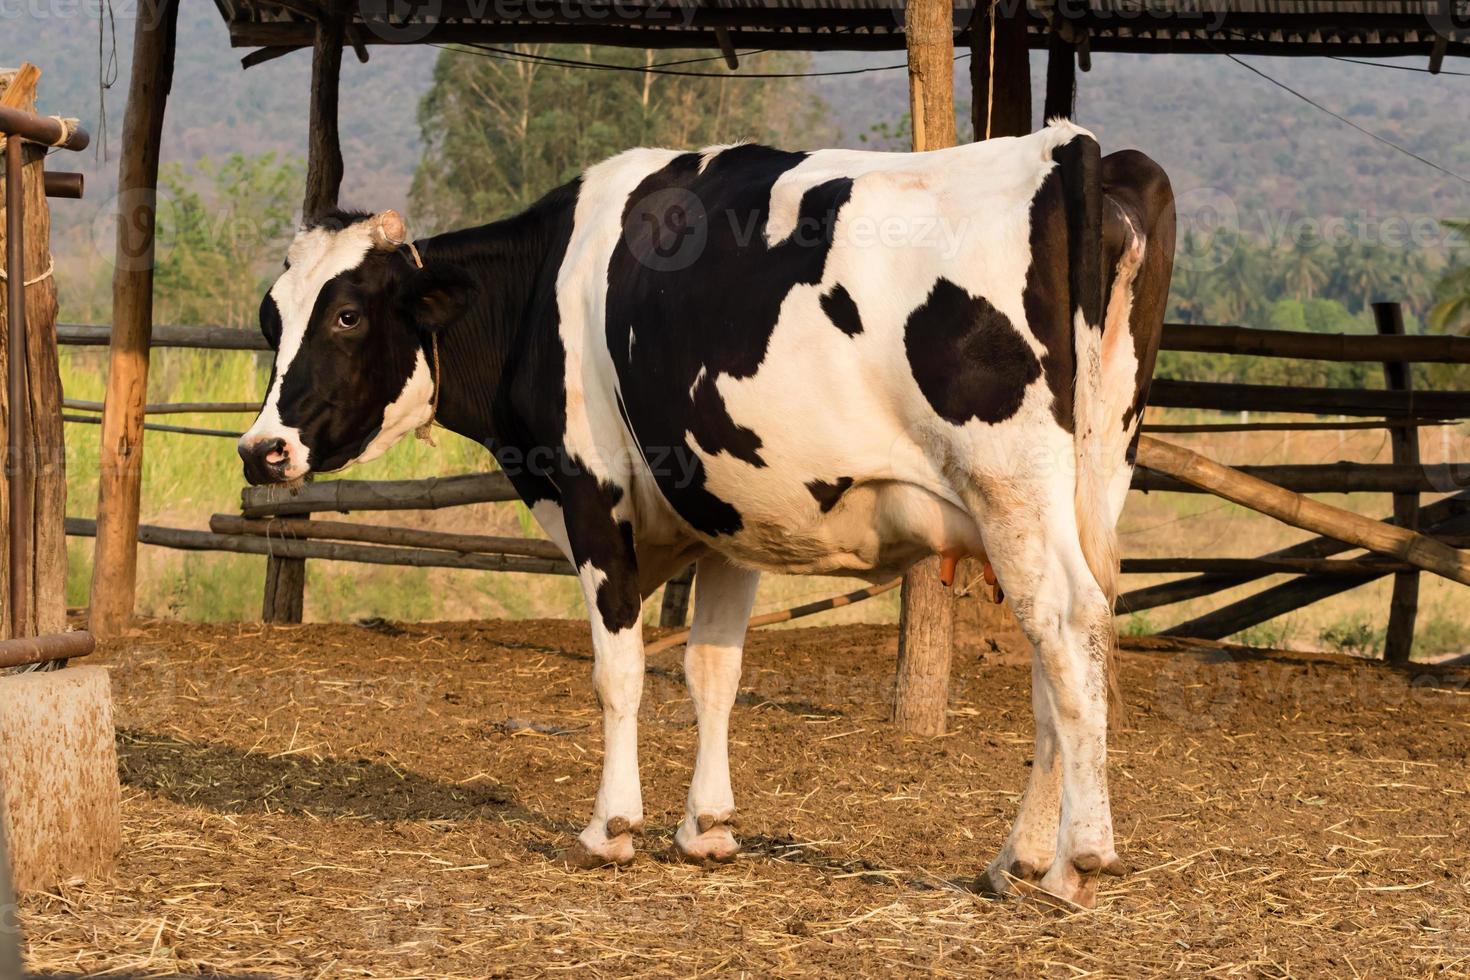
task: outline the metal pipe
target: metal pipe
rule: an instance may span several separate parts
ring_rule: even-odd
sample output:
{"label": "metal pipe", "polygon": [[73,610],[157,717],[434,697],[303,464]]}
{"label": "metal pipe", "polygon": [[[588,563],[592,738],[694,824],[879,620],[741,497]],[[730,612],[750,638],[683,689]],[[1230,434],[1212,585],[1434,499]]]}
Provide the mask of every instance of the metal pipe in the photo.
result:
{"label": "metal pipe", "polygon": [[0,669],[59,660],[84,657],[94,652],[96,643],[92,633],[84,630],[74,631],[0,641]]}
{"label": "metal pipe", "polygon": [[81,199],[84,195],[84,174],[73,172],[56,172],[46,171],[44,175],[44,191],[47,198],[70,199]]}
{"label": "metal pipe", "polygon": [[84,129],[74,126],[69,131],[55,118],[40,115],[13,108],[0,106],[0,133],[11,134],[36,142],[76,151],[85,149],[90,144],[90,136]]}
{"label": "metal pipe", "polygon": [[25,977],[24,966],[21,952],[22,938],[8,852],[8,842],[5,831],[5,804],[3,780],[0,780],[0,980]]}
{"label": "metal pipe", "polygon": [[28,440],[26,421],[28,394],[26,379],[26,330],[24,248],[24,206],[22,180],[22,139],[11,138],[6,141],[5,154],[7,226],[8,324],[8,360],[7,385],[9,416],[8,422],[9,534],[11,637],[24,637],[27,631],[28,605],[30,516],[26,488],[27,461],[26,444]]}

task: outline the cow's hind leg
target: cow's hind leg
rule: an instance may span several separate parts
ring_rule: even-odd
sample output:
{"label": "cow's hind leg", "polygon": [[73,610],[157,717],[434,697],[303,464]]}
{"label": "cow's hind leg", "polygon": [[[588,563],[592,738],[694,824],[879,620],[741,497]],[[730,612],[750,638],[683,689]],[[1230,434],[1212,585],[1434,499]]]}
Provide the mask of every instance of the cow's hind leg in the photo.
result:
{"label": "cow's hind leg", "polygon": [[728,721],[739,687],[743,643],[760,573],[734,567],[717,554],[699,560],[695,582],[694,620],[684,660],[685,674],[698,720],[698,749],[684,818],[675,832],[675,849],[682,858],[700,864],[733,860],[740,847],[733,833],[734,801],[728,759]]}
{"label": "cow's hind leg", "polygon": [[[1020,625],[1033,644],[1038,667],[1033,676],[1043,687],[1055,744],[1060,797],[1055,849],[1038,885],[1046,892],[1072,904],[1089,907],[1094,903],[1099,875],[1120,873],[1122,865],[1115,851],[1106,773],[1107,665],[1111,641],[1111,610],[1081,551],[1070,498],[1032,512],[1028,520],[986,530],[987,548]],[[1027,842],[1039,859],[1049,825],[1051,784],[1044,771],[1035,773],[1013,840]],[[1038,764],[1042,764],[1048,725],[1038,711]],[[994,539],[997,530],[1005,543]]]}
{"label": "cow's hind leg", "polygon": [[1055,724],[1053,719],[1048,687],[1039,656],[1032,656],[1032,701],[1035,724],[1034,754],[1028,785],[1009,836],[998,856],[984,872],[980,884],[983,891],[998,896],[1012,895],[1024,890],[1026,885],[1037,886],[1051,865],[1056,851],[1061,799],[1061,776]]}

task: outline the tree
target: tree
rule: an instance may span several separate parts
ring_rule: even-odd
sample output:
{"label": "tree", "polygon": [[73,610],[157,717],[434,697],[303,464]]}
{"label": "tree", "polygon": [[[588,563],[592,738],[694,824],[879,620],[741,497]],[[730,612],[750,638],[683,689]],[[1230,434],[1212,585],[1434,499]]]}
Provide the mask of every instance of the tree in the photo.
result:
{"label": "tree", "polygon": [[[807,145],[823,142],[825,106],[797,79],[746,79],[717,75],[719,62],[699,61],[684,65],[684,70],[712,72],[713,77],[669,76],[638,70],[702,54],[572,45],[517,45],[524,58],[479,56],[484,53],[451,47],[438,56],[432,86],[420,104],[419,119],[426,151],[413,181],[411,199],[418,225],[436,228],[491,220],[523,207],[588,166],[631,146],[652,145],[689,148],[748,139]],[[804,55],[772,54],[760,58],[761,71],[799,71],[808,62]],[[586,70],[546,59],[617,65],[618,70]]]}
{"label": "tree", "polygon": [[[1429,313],[1428,323],[1434,330],[1442,332],[1460,333],[1470,326],[1470,262],[1453,267],[1442,276],[1436,288],[1440,300]],[[1446,220],[1441,223],[1460,236],[1470,237],[1470,220]]]}
{"label": "tree", "polygon": [[159,249],[154,288],[157,320],[168,323],[221,325],[253,329],[267,277],[278,267],[295,227],[295,210],[303,171],[297,160],[278,160],[274,152],[254,157],[236,153],[219,163],[201,159],[192,175],[177,164],[167,166],[161,174],[158,213]]}

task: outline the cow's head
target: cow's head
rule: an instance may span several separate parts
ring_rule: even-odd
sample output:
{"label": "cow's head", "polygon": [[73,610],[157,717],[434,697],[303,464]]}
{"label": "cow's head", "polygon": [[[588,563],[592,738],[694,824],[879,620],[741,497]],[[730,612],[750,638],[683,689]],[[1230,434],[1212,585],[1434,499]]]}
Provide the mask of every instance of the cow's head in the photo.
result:
{"label": "cow's head", "polygon": [[308,225],[291,243],[283,272],[266,294],[260,308],[260,328],[277,355],[261,412],[237,445],[250,484],[293,482],[313,472],[331,471],[379,456],[403,436],[430,419],[435,388],[428,353],[433,335],[463,316],[472,288],[465,274],[454,268],[419,268],[409,247],[403,219],[393,210],[374,215],[336,213]]}

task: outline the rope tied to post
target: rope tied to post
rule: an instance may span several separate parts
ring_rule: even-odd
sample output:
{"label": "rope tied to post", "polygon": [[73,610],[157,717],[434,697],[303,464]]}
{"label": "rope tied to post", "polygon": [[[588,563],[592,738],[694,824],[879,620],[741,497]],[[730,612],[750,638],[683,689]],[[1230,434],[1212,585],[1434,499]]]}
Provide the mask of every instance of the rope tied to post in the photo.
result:
{"label": "rope tied to post", "polygon": [[[22,283],[25,288],[41,282],[49,278],[53,275],[55,266],[54,255],[48,254],[48,265],[45,271],[32,278],[27,279]],[[4,268],[0,266],[0,282],[8,281],[8,275]]]}

